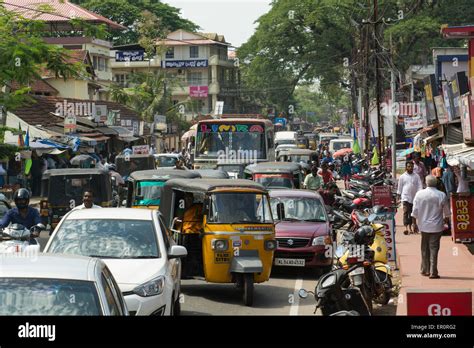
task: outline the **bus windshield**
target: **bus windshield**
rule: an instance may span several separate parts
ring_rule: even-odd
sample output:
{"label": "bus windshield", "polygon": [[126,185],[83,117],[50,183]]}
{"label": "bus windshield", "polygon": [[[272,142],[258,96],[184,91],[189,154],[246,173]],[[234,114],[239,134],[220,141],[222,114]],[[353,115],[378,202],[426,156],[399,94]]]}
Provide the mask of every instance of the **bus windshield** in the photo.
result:
{"label": "bus windshield", "polygon": [[[226,126],[224,130],[214,129],[209,126],[204,132],[198,128],[196,146],[196,158],[217,159],[228,159],[243,160],[266,159],[266,150],[265,133],[262,126],[256,125],[257,131],[236,131],[242,129],[232,125]],[[247,130],[252,129],[255,125],[245,125]],[[224,127],[221,124],[219,128]]]}

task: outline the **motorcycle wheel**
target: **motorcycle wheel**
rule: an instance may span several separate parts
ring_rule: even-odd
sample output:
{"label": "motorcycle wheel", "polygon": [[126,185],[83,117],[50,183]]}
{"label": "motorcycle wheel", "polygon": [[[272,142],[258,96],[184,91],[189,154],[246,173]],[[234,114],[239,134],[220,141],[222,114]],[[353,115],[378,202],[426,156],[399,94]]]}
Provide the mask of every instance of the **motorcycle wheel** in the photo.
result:
{"label": "motorcycle wheel", "polygon": [[389,301],[391,297],[391,290],[393,285],[392,284],[391,277],[385,273],[377,270],[378,271],[376,271],[380,279],[386,279],[386,287],[384,283],[384,290],[382,294],[377,297],[374,301],[379,304],[384,305],[388,304]]}
{"label": "motorcycle wheel", "polygon": [[254,281],[254,275],[251,273],[247,273],[243,275],[243,299],[245,306],[252,306],[253,304]]}
{"label": "motorcycle wheel", "polygon": [[362,295],[367,304],[369,312],[372,314],[373,312],[372,296],[372,292],[366,282],[364,282],[360,288]]}

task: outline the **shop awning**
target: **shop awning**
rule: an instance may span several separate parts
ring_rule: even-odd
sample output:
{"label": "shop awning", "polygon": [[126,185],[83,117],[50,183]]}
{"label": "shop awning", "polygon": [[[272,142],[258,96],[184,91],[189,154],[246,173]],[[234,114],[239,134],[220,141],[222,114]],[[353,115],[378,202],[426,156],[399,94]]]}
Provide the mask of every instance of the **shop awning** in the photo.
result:
{"label": "shop awning", "polygon": [[446,159],[449,165],[456,166],[460,164],[464,164],[461,159],[462,158],[469,157],[474,154],[474,147],[468,146],[462,143],[463,144],[446,145],[442,145],[441,148],[445,151],[446,155]]}
{"label": "shop awning", "polygon": [[115,130],[109,127],[97,127],[96,130],[101,133],[105,135],[118,135],[118,132]]}
{"label": "shop awning", "polygon": [[125,142],[132,142],[140,139],[132,134],[134,133],[129,130],[123,127],[119,126],[111,126],[109,127],[118,132],[118,139]]}

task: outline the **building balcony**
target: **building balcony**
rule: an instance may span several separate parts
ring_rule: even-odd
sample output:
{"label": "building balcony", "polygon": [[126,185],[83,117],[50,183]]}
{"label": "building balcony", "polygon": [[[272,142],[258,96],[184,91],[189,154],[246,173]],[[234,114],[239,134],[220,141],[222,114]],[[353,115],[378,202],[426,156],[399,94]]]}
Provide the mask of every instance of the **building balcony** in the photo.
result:
{"label": "building balcony", "polygon": [[225,59],[221,59],[218,55],[214,55],[210,57],[209,61],[209,65],[211,66],[215,66],[215,65],[219,66],[230,67],[228,68],[234,67],[234,60]]}

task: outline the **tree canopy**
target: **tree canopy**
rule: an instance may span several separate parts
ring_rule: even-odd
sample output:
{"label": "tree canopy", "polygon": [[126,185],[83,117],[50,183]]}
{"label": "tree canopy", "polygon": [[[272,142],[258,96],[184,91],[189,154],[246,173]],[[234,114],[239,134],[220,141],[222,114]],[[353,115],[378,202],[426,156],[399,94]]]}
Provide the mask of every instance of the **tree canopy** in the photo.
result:
{"label": "tree canopy", "polygon": [[[374,96],[374,69],[376,56],[379,60],[382,89],[389,88],[388,70],[393,67],[403,74],[410,65],[419,64],[430,64],[432,59],[431,47],[462,46],[463,40],[444,40],[440,34],[442,24],[457,25],[474,23],[474,11],[472,11],[472,0],[398,0],[378,0],[378,39],[373,35],[375,30],[372,1],[349,0],[273,0],[271,10],[257,20],[258,26],[253,36],[239,48],[237,53],[241,67],[242,81],[242,94],[248,98],[249,104],[256,103],[262,106],[276,106],[284,110],[295,101],[295,90],[298,85],[319,82],[320,92],[313,92],[316,99],[324,95],[327,100],[346,100],[349,104],[351,99],[341,99],[341,93],[352,94],[353,106],[355,101],[355,86],[360,86],[363,78],[367,77],[371,90],[370,95]],[[364,49],[364,37],[369,37],[369,48],[367,56],[367,66],[363,66],[366,53]]]}
{"label": "tree canopy", "polygon": [[193,32],[198,30],[199,26],[188,20],[181,18],[180,9],[176,8],[157,0],[70,0],[75,3],[89,10],[99,14],[107,18],[128,28],[128,30],[113,30],[110,37],[113,41],[114,45],[133,44],[138,43],[140,35],[138,28],[138,23],[143,21],[144,11],[148,12],[156,16],[160,21],[163,31],[173,31],[181,29]]}

